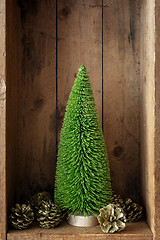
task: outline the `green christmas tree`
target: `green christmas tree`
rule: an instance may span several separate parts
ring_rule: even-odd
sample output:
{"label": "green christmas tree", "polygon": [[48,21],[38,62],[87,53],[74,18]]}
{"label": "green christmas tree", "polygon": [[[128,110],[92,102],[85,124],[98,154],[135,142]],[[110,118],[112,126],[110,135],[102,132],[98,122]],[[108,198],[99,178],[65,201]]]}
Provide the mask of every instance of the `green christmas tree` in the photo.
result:
{"label": "green christmas tree", "polygon": [[85,66],[81,65],[70,94],[67,106],[61,131],[58,153],[58,157],[56,173],[55,190],[54,194],[55,202],[61,209],[69,212],[75,215],[81,213],[85,215],[94,214],[101,208],[112,202],[112,196],[109,166],[107,156],[104,139],[96,107],[92,89],[91,90],[91,85]]}

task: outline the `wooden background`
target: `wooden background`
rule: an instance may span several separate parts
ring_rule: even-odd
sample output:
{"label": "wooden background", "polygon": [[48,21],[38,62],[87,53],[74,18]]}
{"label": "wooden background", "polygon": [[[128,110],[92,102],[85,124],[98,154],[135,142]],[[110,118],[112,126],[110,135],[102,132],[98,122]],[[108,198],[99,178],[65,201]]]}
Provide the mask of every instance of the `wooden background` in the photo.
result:
{"label": "wooden background", "polygon": [[[56,144],[58,140],[67,101],[79,67],[82,64],[86,65],[91,82],[100,119],[102,123],[110,165],[113,190],[125,197],[131,197],[136,201],[140,201],[140,178],[139,174],[140,168],[139,134],[140,116],[139,100],[140,92],[140,70],[139,41],[140,33],[139,24],[140,12],[139,1],[126,0],[120,1],[105,0],[101,1],[95,0],[58,0],[45,0],[33,1],[19,0],[14,2],[13,15],[16,19],[15,24],[13,17],[8,18],[8,24],[15,28],[12,37],[15,41],[15,47],[12,52],[14,66],[7,66],[13,69],[13,73],[9,77],[12,84],[11,96],[14,90],[16,107],[9,111],[14,120],[15,126],[8,128],[10,132],[14,133],[8,144],[14,150],[7,152],[9,166],[14,166],[14,173],[9,174],[12,168],[8,168],[8,175],[15,176],[14,187],[10,176],[8,182],[10,189],[10,203],[26,200],[32,194],[41,190],[53,190],[56,164]],[[16,157],[10,157],[12,152]],[[7,39],[11,46],[11,40]],[[17,81],[12,80],[16,76]]]}

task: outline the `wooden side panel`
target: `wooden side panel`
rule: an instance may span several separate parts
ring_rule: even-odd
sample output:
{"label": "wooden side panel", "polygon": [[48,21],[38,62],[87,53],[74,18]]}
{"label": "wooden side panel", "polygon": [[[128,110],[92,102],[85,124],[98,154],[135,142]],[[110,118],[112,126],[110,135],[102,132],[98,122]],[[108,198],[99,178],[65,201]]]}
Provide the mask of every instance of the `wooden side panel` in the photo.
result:
{"label": "wooden side panel", "polygon": [[[91,0],[68,0],[70,1],[63,0],[59,0],[58,4],[58,66],[57,70],[58,74],[58,110],[59,116],[58,131],[59,135],[60,133],[61,126],[70,92],[80,65],[83,64],[86,66],[91,82],[98,111],[100,119],[102,121],[102,12],[101,8],[91,7]],[[100,4],[102,2],[97,0],[93,0],[92,3],[94,5]]]}
{"label": "wooden side panel", "polygon": [[160,1],[156,0],[155,3],[155,161],[154,165],[155,181],[155,211],[156,209],[155,216],[155,239],[153,240],[159,240],[160,238],[160,59],[160,43],[159,39],[160,33]]}
{"label": "wooden side panel", "polygon": [[0,49],[0,99],[0,240],[4,240],[6,236],[6,73],[5,69],[6,57],[6,9],[5,0],[1,0],[3,1],[0,1]]}
{"label": "wooden side panel", "polygon": [[19,0],[17,3],[19,7],[19,17],[20,19],[18,29],[18,57],[19,61],[18,70],[18,124],[18,142],[17,165],[17,174],[16,197],[18,201],[26,199],[32,194],[41,190],[53,190],[54,182],[54,177],[56,161],[56,1],[54,0],[42,1],[27,1]]}
{"label": "wooden side panel", "polygon": [[103,15],[103,42],[104,46],[103,59],[103,67],[104,71],[103,76],[103,114],[103,127],[110,163],[112,182],[114,191],[121,194],[124,197],[130,197],[136,201],[139,201],[139,193],[140,189],[139,182],[139,169],[140,165],[139,150],[139,80],[140,76],[139,65],[139,6],[138,1],[131,1],[127,0],[117,1],[112,1],[104,0]]}
{"label": "wooden side panel", "polygon": [[154,235],[154,240],[160,240],[160,174],[160,130],[160,87],[160,67],[159,63],[160,53],[160,45],[159,41],[160,27],[160,2],[148,0],[149,1],[143,2],[141,9],[141,30],[142,28],[141,37],[141,96],[141,151],[142,167],[141,165],[142,173],[142,193],[144,204],[146,208],[146,212],[147,220],[152,231]]}
{"label": "wooden side panel", "polygon": [[153,34],[155,31],[155,26],[154,1],[148,0],[144,1],[141,7],[141,43],[140,47],[141,51],[141,82],[140,87],[141,119],[141,127],[140,125],[141,132],[140,136],[141,148],[141,176],[142,186],[141,190],[143,202],[146,210],[146,217],[149,225],[154,233],[155,229],[155,190],[154,186],[155,182],[154,169],[154,158],[155,158],[154,154],[155,149],[154,145],[155,125],[155,35]]}

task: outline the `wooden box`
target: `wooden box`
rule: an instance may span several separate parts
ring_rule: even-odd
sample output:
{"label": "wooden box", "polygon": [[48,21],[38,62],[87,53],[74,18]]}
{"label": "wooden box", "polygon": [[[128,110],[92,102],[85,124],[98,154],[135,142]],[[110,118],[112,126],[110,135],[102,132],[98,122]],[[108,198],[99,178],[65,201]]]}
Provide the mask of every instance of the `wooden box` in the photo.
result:
{"label": "wooden box", "polygon": [[[160,0],[154,0],[39,0],[0,0],[0,7],[0,158],[0,239],[5,240],[32,239],[37,240],[44,239],[112,239],[143,240],[160,239],[160,126],[160,45],[159,41],[160,31]],[[53,191],[56,162],[57,145],[67,100],[79,67],[82,63],[86,66],[91,80],[98,112],[101,120],[109,158],[113,189],[124,197],[129,197],[143,205],[145,209],[146,216],[144,221],[127,225],[126,229],[120,233],[112,235],[106,235],[102,233],[99,226],[92,228],[76,228],[65,223],[57,228],[49,230],[40,229],[36,227],[23,231],[12,230],[7,227],[7,213],[11,206],[18,202],[22,202],[37,191],[46,190]]]}

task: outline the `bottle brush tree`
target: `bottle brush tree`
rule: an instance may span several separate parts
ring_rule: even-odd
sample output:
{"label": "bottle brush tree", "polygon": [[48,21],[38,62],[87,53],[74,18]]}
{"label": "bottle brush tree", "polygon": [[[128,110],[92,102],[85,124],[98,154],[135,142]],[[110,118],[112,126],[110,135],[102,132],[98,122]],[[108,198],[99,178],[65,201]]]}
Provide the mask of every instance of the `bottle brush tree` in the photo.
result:
{"label": "bottle brush tree", "polygon": [[63,210],[75,215],[79,214],[89,215],[91,214],[96,215],[98,210],[103,207],[112,202],[112,195],[109,166],[104,139],[96,107],[92,89],[91,90],[91,85],[85,66],[81,65],[70,94],[65,114],[60,136],[56,174],[54,198],[56,204]]}

